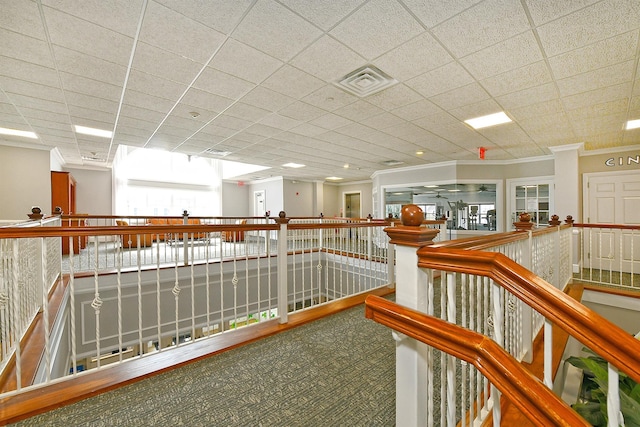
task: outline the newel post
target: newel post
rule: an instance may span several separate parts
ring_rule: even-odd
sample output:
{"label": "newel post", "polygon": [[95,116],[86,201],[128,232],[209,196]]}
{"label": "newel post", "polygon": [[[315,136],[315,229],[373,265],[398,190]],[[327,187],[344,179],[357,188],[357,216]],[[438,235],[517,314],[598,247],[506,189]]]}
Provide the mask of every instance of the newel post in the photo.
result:
{"label": "newel post", "polygon": [[286,214],[284,211],[280,211],[277,218],[274,218],[275,222],[281,226],[278,232],[277,272],[278,294],[277,298],[278,304],[278,313],[281,324],[288,322],[288,288],[287,241],[287,225],[290,219],[286,218]]}
{"label": "newel post", "polygon": [[[390,239],[390,243],[395,246],[396,272],[396,302],[403,306],[426,313],[428,309],[428,273],[422,269],[418,268],[418,260],[417,251],[422,247],[431,245],[439,230],[421,226],[424,216],[422,211],[417,205],[404,205],[401,216],[402,225],[384,228]],[[427,425],[427,409],[425,404],[427,389],[427,368],[428,346],[415,340],[394,332],[393,335],[396,342],[396,426],[420,426]]]}

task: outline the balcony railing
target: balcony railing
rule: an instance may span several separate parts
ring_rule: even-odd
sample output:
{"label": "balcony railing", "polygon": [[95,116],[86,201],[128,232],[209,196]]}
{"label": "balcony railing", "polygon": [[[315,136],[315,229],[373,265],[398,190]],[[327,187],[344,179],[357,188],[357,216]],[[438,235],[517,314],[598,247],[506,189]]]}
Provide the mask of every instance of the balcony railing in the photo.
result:
{"label": "balcony railing", "polygon": [[[397,379],[396,413],[398,425],[408,426],[431,425],[480,425],[493,419],[493,425],[500,425],[502,416],[501,392],[506,392],[510,401],[519,400],[521,395],[514,392],[514,387],[523,387],[532,379],[506,367],[514,362],[530,361],[538,335],[544,336],[542,386],[546,388],[536,399],[547,396],[544,402],[526,404],[521,410],[536,425],[584,425],[584,420],[577,422],[574,414],[570,417],[564,416],[569,408],[553,391],[553,378],[560,355],[552,348],[554,327],[558,327],[609,362],[608,425],[623,425],[618,387],[618,370],[636,381],[640,380],[640,341],[562,292],[572,279],[572,241],[576,241],[572,226],[565,225],[429,245],[428,232],[407,226],[393,228],[390,232],[397,253],[396,304],[370,297],[367,301],[368,316],[393,328],[396,341]],[[490,346],[482,341],[491,339],[501,350],[486,354]],[[463,348],[459,337],[468,337],[468,347]],[[533,387],[526,392],[536,393]]]}
{"label": "balcony railing", "polygon": [[[286,322],[289,314],[350,296],[393,285],[395,271],[388,261],[388,238],[383,229],[394,225],[384,220],[328,218],[191,218],[187,217],[158,218],[96,216],[55,217],[0,228],[0,255],[2,259],[0,274],[0,365],[4,386],[0,397],[22,392],[35,384],[42,385],[84,374],[92,370],[165,351],[266,321]],[[43,329],[39,370],[26,376],[23,351],[27,336],[35,330],[34,323]],[[68,239],[68,245],[61,245],[62,239]],[[439,227],[439,222],[424,226]]]}

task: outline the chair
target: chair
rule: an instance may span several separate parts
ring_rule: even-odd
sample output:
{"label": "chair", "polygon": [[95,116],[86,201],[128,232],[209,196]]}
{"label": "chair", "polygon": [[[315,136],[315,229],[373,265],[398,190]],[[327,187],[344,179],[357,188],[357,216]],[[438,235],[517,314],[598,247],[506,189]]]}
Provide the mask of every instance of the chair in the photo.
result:
{"label": "chair", "polygon": [[[237,242],[244,241],[245,237],[245,233],[242,229],[238,231],[223,231],[221,236],[223,241],[228,242]],[[234,223],[238,225],[243,225],[247,223],[246,219],[238,220]]]}
{"label": "chair", "polygon": [[[148,247],[152,246],[153,242],[153,234],[139,234],[141,235],[133,234],[124,234],[119,236],[121,240],[122,247],[134,249],[138,247],[138,242],[140,239],[140,247]],[[125,221],[120,220],[116,220],[116,226],[128,226],[129,224]]]}

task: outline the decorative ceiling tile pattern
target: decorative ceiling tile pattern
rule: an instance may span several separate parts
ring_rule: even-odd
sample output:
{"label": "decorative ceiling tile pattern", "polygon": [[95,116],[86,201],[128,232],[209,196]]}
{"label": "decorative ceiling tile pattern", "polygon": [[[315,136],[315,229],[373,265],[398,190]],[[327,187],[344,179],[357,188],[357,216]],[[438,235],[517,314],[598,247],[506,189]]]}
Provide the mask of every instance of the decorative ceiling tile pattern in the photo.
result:
{"label": "decorative ceiling tile pattern", "polygon": [[[0,17],[0,127],[37,132],[37,141],[0,135],[0,144],[49,149],[56,147],[68,166],[110,167],[119,144],[167,150],[208,157],[258,164],[272,168],[240,179],[252,179],[281,175],[297,179],[319,180],[336,175],[348,181],[367,179],[377,170],[445,161],[477,159],[478,146],[486,147],[486,160],[508,160],[552,154],[549,147],[583,142],[587,150],[639,146],[640,131],[623,131],[626,120],[640,119],[640,3],[636,0],[577,0],[569,2],[521,0],[350,0],[335,2],[312,0],[126,0],[102,1],[21,0],[3,2]],[[346,74],[366,66],[379,69],[398,83],[370,96],[356,96],[335,86]],[[514,122],[477,131],[464,124],[463,120],[504,110]],[[114,131],[111,140],[75,134],[74,124]],[[287,162],[305,163],[304,169],[282,169]]]}

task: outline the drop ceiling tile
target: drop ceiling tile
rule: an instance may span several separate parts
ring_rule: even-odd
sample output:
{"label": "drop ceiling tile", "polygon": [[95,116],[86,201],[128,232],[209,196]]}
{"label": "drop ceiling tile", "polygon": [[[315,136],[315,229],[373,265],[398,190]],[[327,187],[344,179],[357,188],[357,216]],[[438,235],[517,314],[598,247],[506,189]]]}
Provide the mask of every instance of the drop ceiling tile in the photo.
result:
{"label": "drop ceiling tile", "polygon": [[303,17],[316,25],[326,31],[334,26],[362,4],[366,0],[346,0],[338,2],[318,2],[314,0],[285,0],[280,2],[282,3]]}
{"label": "drop ceiling tile", "polygon": [[278,3],[264,0],[258,0],[233,33],[234,38],[285,62],[290,60],[310,43],[322,35],[321,31],[308,22]]}
{"label": "drop ceiling tile", "polygon": [[262,123],[256,123],[246,128],[246,132],[266,138],[269,138],[279,134],[283,131],[283,130],[275,127],[268,126]]}
{"label": "drop ceiling tile", "polygon": [[33,37],[44,41],[46,38],[37,4],[36,2],[18,2],[11,1],[7,2],[3,2],[2,9],[2,13],[0,13],[0,28],[4,28],[17,33],[22,33],[30,37]]}
{"label": "drop ceiling tile", "polygon": [[352,14],[330,31],[331,35],[357,52],[368,60],[375,58],[424,32],[423,27],[399,3],[382,0],[371,0]]}
{"label": "drop ceiling tile", "polygon": [[475,80],[470,75],[459,63],[452,62],[434,70],[422,74],[405,82],[407,86],[415,90],[419,93],[428,98],[448,91],[457,88],[470,84]]}
{"label": "drop ceiling tile", "polygon": [[215,51],[221,45],[225,38],[223,34],[213,29],[199,23],[173,10],[167,8],[155,2],[148,2],[140,35],[140,40],[203,64],[207,62]]}
{"label": "drop ceiling tile", "polygon": [[66,91],[65,96],[67,104],[71,107],[72,106],[111,113],[115,115],[118,109],[118,103],[108,100],[70,91]]}
{"label": "drop ceiling tile", "polygon": [[614,36],[621,33],[637,29],[640,21],[640,3],[634,0],[610,0],[599,2],[591,6],[584,8],[544,25],[538,27],[537,31],[543,47],[549,57],[583,47]]}
{"label": "drop ceiling tile", "polygon": [[616,85],[568,96],[563,98],[563,103],[568,110],[584,107],[595,103],[596,104],[608,102],[623,99],[628,99],[631,88],[631,83],[625,83]]}
{"label": "drop ceiling tile", "polygon": [[126,67],[88,55],[60,47],[54,46],[54,53],[56,57],[56,61],[59,71],[75,74],[81,71],[83,77],[86,77],[96,81],[108,83],[114,85],[122,85],[125,79],[126,73]]}
{"label": "drop ceiling tile", "polygon": [[[167,118],[180,119],[187,127],[200,126],[214,119],[219,113],[196,107],[181,102],[171,111],[171,115]],[[198,114],[198,117],[193,117],[193,114]]]}
{"label": "drop ceiling tile", "polygon": [[433,34],[458,58],[462,57],[505,40],[530,29],[530,25],[526,14],[520,2],[516,2],[509,0],[489,0],[481,2],[433,28]]}
{"label": "drop ceiling tile", "polygon": [[316,107],[310,105],[303,102],[296,102],[282,109],[278,112],[280,115],[305,122],[310,121],[321,116],[326,113],[325,111]]}
{"label": "drop ceiling tile", "polygon": [[115,121],[115,114],[91,109],[73,106],[69,106],[68,111],[71,118],[72,122],[78,122],[84,120],[88,120],[107,123],[110,123],[112,128]]}
{"label": "drop ceiling tile", "polygon": [[405,122],[405,120],[393,114],[385,112],[381,114],[365,119],[360,122],[361,124],[378,130],[382,130],[388,127],[395,126],[401,123]]}
{"label": "drop ceiling tile", "polygon": [[311,137],[315,137],[324,133],[328,130],[308,123],[304,123],[300,125],[289,130],[289,132],[296,133],[302,135]]}
{"label": "drop ceiling tile", "polygon": [[558,87],[562,96],[568,96],[619,84],[633,81],[636,61],[628,61],[626,62],[617,64],[578,75],[563,79],[557,80]]}
{"label": "drop ceiling tile", "polygon": [[127,86],[127,91],[132,90],[153,96],[170,100],[174,100],[179,98],[183,94],[187,87],[186,85],[175,82],[136,70],[131,70]]}
{"label": "drop ceiling tile", "polygon": [[6,57],[0,57],[0,76],[3,76],[19,80],[22,80],[47,86],[56,87],[60,84],[56,72],[54,69]]}
{"label": "drop ceiling tile", "polygon": [[132,66],[133,69],[165,79],[184,84],[190,84],[202,68],[202,64],[190,59],[142,42],[138,42]]}
{"label": "drop ceiling tile", "polygon": [[[174,127],[181,129],[185,132],[185,136],[190,136],[204,126],[205,122],[194,119],[190,117],[186,117],[178,115],[175,110],[166,118],[162,125],[162,129],[166,126]],[[173,134],[178,135],[178,132]]]}
{"label": "drop ceiling tile", "polygon": [[623,62],[634,58],[638,41],[638,30],[629,32],[574,50],[549,58],[549,63],[556,78],[561,79],[590,71],[617,63]]}
{"label": "drop ceiling tile", "polygon": [[422,33],[420,35],[397,47],[385,54],[375,59],[373,62],[377,67],[392,77],[402,81],[407,80],[425,72],[435,69],[453,61],[451,55],[429,33]]}
{"label": "drop ceiling tile", "polygon": [[531,16],[536,25],[541,25],[549,21],[562,17],[599,1],[600,0],[576,0],[569,2],[549,2],[533,0],[526,0],[527,6]]}
{"label": "drop ceiling tile", "polygon": [[342,77],[367,63],[365,59],[343,44],[336,40],[328,36],[324,36],[316,41],[293,59],[290,64],[326,82],[336,82],[342,79]]}
{"label": "drop ceiling tile", "polygon": [[367,102],[378,106],[388,111],[416,102],[423,99],[421,95],[403,84],[396,84],[396,85],[371,95],[366,98]]}
{"label": "drop ceiling tile", "polygon": [[289,65],[285,65],[264,81],[263,86],[288,96],[298,99],[303,97],[325,85],[323,81],[311,75]]}
{"label": "drop ceiling tile", "polygon": [[154,111],[165,114],[173,107],[174,103],[167,99],[151,95],[131,89],[128,89],[125,93],[123,104]]}
{"label": "drop ceiling tile", "polygon": [[90,96],[94,96],[103,99],[119,102],[122,88],[118,86],[102,82],[98,82],[84,77],[72,74],[61,72],[60,75],[60,79],[63,87],[66,91],[70,91]]}
{"label": "drop ceiling tile", "polygon": [[536,39],[532,31],[527,31],[496,44],[473,53],[461,59],[460,62],[476,79],[481,80],[543,60],[543,56],[540,50]]}
{"label": "drop ceiling tile", "polygon": [[581,120],[576,120],[572,122],[576,136],[588,137],[589,135],[619,132],[624,129],[624,124],[626,120],[626,112],[615,114],[608,116],[591,117]]}
{"label": "drop ceiling tile", "polygon": [[481,84],[491,96],[498,96],[518,91],[551,82],[552,77],[548,67],[544,61],[540,61],[494,76],[490,77],[481,81]]}
{"label": "drop ceiling tile", "polygon": [[181,143],[187,138],[193,134],[193,132],[189,130],[180,127],[174,126],[165,122],[160,127],[155,135],[164,135],[174,137],[174,141],[177,143]]}
{"label": "drop ceiling tile", "polygon": [[21,130],[29,130],[30,126],[31,120],[27,122],[23,117],[18,114],[12,114],[0,113],[0,122],[2,125],[2,127]]}
{"label": "drop ceiling tile", "polygon": [[252,122],[257,121],[267,116],[270,112],[270,111],[247,104],[241,102],[237,102],[231,106],[225,111],[225,115],[233,116],[242,119]]}
{"label": "drop ceiling tile", "polygon": [[309,123],[323,128],[327,130],[332,130],[341,127],[346,126],[354,122],[350,120],[332,113],[327,113],[310,121]]}
{"label": "drop ceiling tile", "polygon": [[219,126],[238,131],[248,128],[253,123],[249,120],[247,120],[226,114],[224,114],[217,117],[212,124],[216,126]]}
{"label": "drop ceiling tile", "polygon": [[129,117],[120,116],[118,123],[118,128],[123,128],[123,127],[139,129],[139,130],[143,131],[150,136],[151,133],[155,131],[158,125],[157,122],[151,122]]}
{"label": "drop ceiling tile", "polygon": [[259,123],[270,127],[285,131],[294,127],[302,123],[301,121],[292,119],[288,117],[283,116],[277,113],[272,113],[262,119]]}
{"label": "drop ceiling tile", "polygon": [[496,100],[507,110],[518,108],[546,101],[550,101],[559,97],[556,86],[552,83],[548,83],[542,85],[533,87],[496,97]]}
{"label": "drop ceiling tile", "polygon": [[47,23],[47,27],[53,47],[60,47],[78,52],[83,54],[101,58],[106,61],[123,66],[128,64],[133,44],[133,38],[108,29],[101,25],[84,20],[45,6],[44,11]]}
{"label": "drop ceiling tile", "polygon": [[324,109],[326,111],[333,111],[337,109],[353,103],[359,99],[359,98],[344,91],[332,85],[325,85],[325,86],[308,95],[301,99],[305,103]]}
{"label": "drop ceiling tile", "polygon": [[125,135],[138,137],[145,140],[149,137],[152,130],[148,130],[140,129],[136,127],[127,126],[122,124],[119,124],[116,130],[116,137],[120,135]]}
{"label": "drop ceiling tile", "polygon": [[275,71],[283,65],[282,61],[271,57],[245,44],[233,39],[228,39],[217,53],[209,65],[214,68],[256,84],[261,82],[271,75]]}
{"label": "drop ceiling tile", "polygon": [[67,109],[66,104],[33,97],[16,94],[8,94],[7,96],[14,105],[20,110],[24,108],[31,108],[54,113],[65,114],[67,113]]}
{"label": "drop ceiling tile", "polygon": [[193,20],[226,34],[231,32],[251,5],[252,0],[235,0],[231,2],[224,0],[211,0],[199,2],[186,2],[179,0],[156,0],[156,2],[161,4],[168,8],[175,10]]}
{"label": "drop ceiling tile", "polygon": [[428,98],[430,101],[444,109],[447,110],[459,108],[471,104],[475,104],[488,99],[489,97],[488,93],[477,83],[473,83],[466,86],[452,90],[448,92]]}
{"label": "drop ceiling tile", "polygon": [[369,117],[383,113],[385,111],[380,108],[364,100],[360,100],[334,111],[334,113],[345,118],[355,121],[363,120]]}
{"label": "drop ceiling tile", "polygon": [[44,41],[39,39],[27,36],[0,28],[0,56],[10,57],[22,61],[37,64],[49,68],[53,68],[54,66],[48,44]]}
{"label": "drop ceiling tile", "polygon": [[564,113],[564,109],[560,99],[554,99],[549,101],[545,101],[535,104],[528,105],[520,108],[509,109],[509,115],[517,121],[532,119],[532,118],[540,116],[545,116],[553,114],[559,114]]}
{"label": "drop ceiling tile", "polygon": [[414,15],[429,28],[431,28],[440,23],[469,8],[478,2],[478,0],[450,0],[443,2],[440,0],[404,0],[404,2],[410,9]]}
{"label": "drop ceiling tile", "polygon": [[437,106],[430,101],[424,99],[419,101],[397,108],[391,111],[395,115],[404,119],[410,121],[426,116],[442,112],[441,108]]}
{"label": "drop ceiling tile", "polygon": [[67,113],[62,114],[53,112],[45,111],[38,109],[29,108],[25,107],[21,107],[19,110],[22,115],[28,120],[32,118],[37,119],[41,119],[56,122],[60,122],[62,123],[69,122],[69,117]]}
{"label": "drop ceiling tile", "polygon": [[48,86],[13,78],[0,76],[0,88],[7,93],[19,93],[26,96],[36,97],[56,102],[64,102],[65,97],[63,92],[57,85],[56,87]]}
{"label": "drop ceiling tile", "polygon": [[132,105],[124,104],[121,109],[120,117],[126,117],[130,118],[158,124],[165,118],[165,114],[155,111],[133,106]]}
{"label": "drop ceiling tile", "polygon": [[575,109],[567,111],[568,117],[573,120],[586,120],[592,118],[608,117],[610,119],[613,115],[626,114],[629,108],[629,100],[625,98],[602,103],[590,105],[585,107]]}
{"label": "drop ceiling tile", "polygon": [[263,87],[261,86],[257,86],[242,98],[242,102],[259,108],[273,112],[277,111],[295,102],[295,99]]}
{"label": "drop ceiling tile", "polygon": [[336,132],[356,138],[366,140],[369,136],[376,131],[376,129],[363,125],[359,123],[354,123],[339,128],[334,131]]}
{"label": "drop ceiling tile", "polygon": [[214,69],[208,66],[200,75],[193,85],[196,88],[220,96],[232,99],[237,99],[249,92],[255,85],[249,82]]}
{"label": "drop ceiling tile", "polygon": [[227,108],[234,102],[232,99],[206,92],[202,90],[191,87],[184,96],[181,101],[182,104],[193,106],[194,110],[202,113],[201,110],[219,113],[223,111]]}

